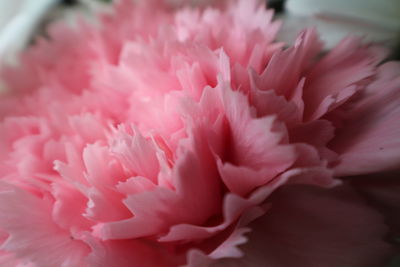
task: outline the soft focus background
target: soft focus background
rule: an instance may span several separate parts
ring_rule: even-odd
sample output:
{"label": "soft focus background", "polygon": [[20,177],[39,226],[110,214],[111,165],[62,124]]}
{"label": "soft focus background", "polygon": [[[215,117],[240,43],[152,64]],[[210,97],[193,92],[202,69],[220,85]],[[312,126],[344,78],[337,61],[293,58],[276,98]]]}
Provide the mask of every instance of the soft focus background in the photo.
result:
{"label": "soft focus background", "polygon": [[[366,42],[376,42],[390,49],[393,58],[399,58],[400,54],[399,46],[400,38],[400,0],[394,0],[309,0],[267,0],[269,7],[275,9],[277,18],[283,21],[282,29],[279,35],[279,39],[289,43],[293,42],[298,32],[307,27],[316,27],[325,42],[328,49],[332,47],[341,39],[350,34],[356,34],[362,36]],[[107,4],[113,0],[0,0],[0,57],[2,64],[17,64],[16,55],[33,40],[35,35],[45,33],[45,28],[48,23],[55,20],[66,20],[72,24],[76,16],[84,16],[89,17],[94,11],[107,10]],[[163,0],[175,3],[188,2],[200,4],[211,0]]]}
{"label": "soft focus background", "polygon": [[72,23],[77,16],[83,16],[90,17],[90,15],[102,8],[107,9],[106,3],[112,1],[104,0],[0,0],[0,58],[1,64],[17,64],[17,54],[23,50],[28,45],[33,42],[36,35],[45,35],[45,29],[48,24],[53,21],[62,20]]}
{"label": "soft focus background", "polygon": [[285,4],[285,10],[281,17],[284,22],[284,26],[280,36],[283,40],[293,41],[293,31],[298,31],[305,27],[311,27],[316,26],[323,38],[329,48],[334,46],[338,42],[347,35],[352,35],[356,34],[364,37],[367,42],[371,41],[376,42],[393,49],[398,45],[398,41],[400,25],[400,1],[396,0],[337,0],[333,1],[325,0],[287,0]]}

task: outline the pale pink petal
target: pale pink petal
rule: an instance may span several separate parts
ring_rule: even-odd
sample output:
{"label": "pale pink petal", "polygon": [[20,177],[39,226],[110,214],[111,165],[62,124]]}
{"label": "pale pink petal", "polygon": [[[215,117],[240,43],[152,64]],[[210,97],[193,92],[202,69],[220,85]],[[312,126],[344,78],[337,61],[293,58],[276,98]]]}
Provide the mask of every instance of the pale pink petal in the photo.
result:
{"label": "pale pink petal", "polygon": [[[77,240],[67,231],[60,228],[52,221],[51,212],[51,203],[45,197],[41,198],[30,193],[14,187],[2,184],[2,191],[0,194],[1,203],[0,208],[0,226],[10,235],[2,245],[2,249],[15,253],[16,257],[20,259],[32,261],[40,266],[86,266],[85,261],[85,257],[89,252],[89,248],[81,241]],[[35,245],[35,249],[31,248]]]}
{"label": "pale pink petal", "polygon": [[53,183],[52,186],[52,194],[56,200],[54,204],[52,213],[54,221],[61,227],[66,230],[79,231],[85,230],[89,230],[92,223],[88,220],[82,216],[86,208],[86,204],[88,200],[80,191],[70,185],[66,183]]}
{"label": "pale pink petal", "polygon": [[[123,181],[128,177],[124,172],[120,164],[116,159],[112,157],[108,147],[96,143],[88,146],[83,151],[82,158],[85,166],[84,175],[89,185],[88,187],[84,189],[84,193],[88,199],[85,214],[86,217],[94,221],[98,220],[102,222],[128,218],[131,214],[127,208],[121,203],[125,196],[113,188],[115,187],[119,181]],[[106,210],[109,212],[104,212]]]}
{"label": "pale pink petal", "polygon": [[[111,150],[116,158],[122,165],[125,170],[133,176],[142,176],[147,178],[151,181],[156,182],[158,173],[160,169],[158,160],[156,154],[156,148],[152,140],[147,140],[138,132],[135,130],[133,136],[128,134],[120,128],[113,138]],[[112,176],[116,175],[109,175]]]}
{"label": "pale pink petal", "polygon": [[[172,221],[181,219],[181,217],[177,217],[176,213],[174,212],[178,203],[176,195],[169,189],[163,188],[156,188],[155,190],[131,195],[124,200],[125,205],[130,209],[134,217],[128,219],[105,223],[98,223],[93,229],[93,234],[96,236],[105,240],[112,239],[120,239],[144,237],[149,236],[166,231],[167,227]],[[149,207],[153,207],[150,210]],[[184,214],[178,214],[182,216]]]}
{"label": "pale pink petal", "polygon": [[[220,183],[216,175],[216,167],[212,167],[212,155],[204,143],[206,141],[202,135],[196,135],[195,138],[187,142],[197,153],[195,154],[189,150],[183,150],[179,159],[175,164],[172,173],[174,189],[162,187],[158,187],[150,191],[128,195],[123,202],[132,213],[133,217],[129,219],[103,224],[99,224],[94,227],[94,234],[104,239],[142,237],[166,232],[171,224],[180,223],[185,223],[202,224],[211,216],[219,211],[220,193]],[[190,212],[196,209],[196,213]],[[188,144],[184,143],[183,147]]]}
{"label": "pale pink petal", "polygon": [[218,169],[222,179],[230,191],[236,194],[243,196],[250,192],[257,187],[262,185],[266,183],[275,174],[274,172],[271,176],[271,172],[267,170],[262,171],[256,170],[243,166],[236,166],[232,164],[228,163],[223,163],[218,159]]}
{"label": "pale pink petal", "polygon": [[156,189],[156,185],[150,180],[148,178],[137,176],[125,180],[127,181],[123,182],[119,182],[119,184],[115,187],[119,190],[118,191],[126,195],[141,193],[148,191],[152,191]]}
{"label": "pale pink petal", "polygon": [[32,262],[20,260],[15,257],[12,253],[2,251],[0,254],[0,266],[11,267],[37,267]]}

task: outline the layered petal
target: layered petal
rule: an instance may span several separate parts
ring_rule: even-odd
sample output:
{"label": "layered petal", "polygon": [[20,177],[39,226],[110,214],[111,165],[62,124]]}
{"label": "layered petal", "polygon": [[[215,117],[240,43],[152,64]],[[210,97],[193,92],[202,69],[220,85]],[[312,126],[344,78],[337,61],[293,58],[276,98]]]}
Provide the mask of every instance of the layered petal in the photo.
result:
{"label": "layered petal", "polygon": [[[1,202],[1,211],[0,222],[1,228],[5,230],[9,235],[2,245],[2,249],[8,251],[15,253],[17,257],[26,261],[31,261],[42,266],[86,266],[84,259],[90,251],[88,246],[66,231],[60,228],[52,221],[51,214],[51,203],[45,197],[41,198],[30,193],[14,187],[2,184],[2,189],[0,194]],[[34,210],[30,205],[35,206]],[[35,249],[31,249],[34,244]],[[25,217],[29,219],[21,219]]]}

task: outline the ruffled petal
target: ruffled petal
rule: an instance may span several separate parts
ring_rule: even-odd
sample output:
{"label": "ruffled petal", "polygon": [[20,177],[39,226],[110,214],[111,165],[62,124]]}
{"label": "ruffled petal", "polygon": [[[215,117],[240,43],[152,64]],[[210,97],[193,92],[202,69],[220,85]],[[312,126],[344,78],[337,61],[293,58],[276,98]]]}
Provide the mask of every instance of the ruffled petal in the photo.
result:
{"label": "ruffled petal", "polygon": [[76,239],[68,232],[60,228],[52,221],[51,212],[51,202],[44,198],[40,198],[30,193],[14,187],[2,184],[2,191],[0,194],[0,227],[6,231],[9,235],[3,244],[2,249],[8,251],[13,252],[18,259],[30,261],[44,267],[63,266],[86,266],[85,259],[90,250],[88,246],[81,241]]}

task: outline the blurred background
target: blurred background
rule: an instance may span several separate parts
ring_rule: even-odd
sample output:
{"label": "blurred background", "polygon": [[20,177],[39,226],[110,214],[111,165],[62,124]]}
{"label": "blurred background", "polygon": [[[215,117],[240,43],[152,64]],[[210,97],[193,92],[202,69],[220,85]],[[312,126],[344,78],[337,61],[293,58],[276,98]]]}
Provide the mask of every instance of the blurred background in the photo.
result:
{"label": "blurred background", "polygon": [[[268,7],[275,9],[277,19],[281,20],[283,24],[278,39],[288,43],[292,43],[300,31],[307,27],[316,27],[326,45],[326,49],[330,49],[340,40],[350,34],[362,36],[365,42],[372,42],[377,43],[388,48],[391,53],[391,59],[400,59],[400,0],[285,0],[267,0]],[[112,0],[0,0],[0,64],[17,64],[16,58],[19,52],[32,42],[37,34],[45,35],[45,26],[54,21],[63,20],[72,24],[77,16],[84,16],[90,19],[95,12],[108,10]],[[200,4],[209,0],[163,0],[175,3],[190,2],[194,4]]]}

